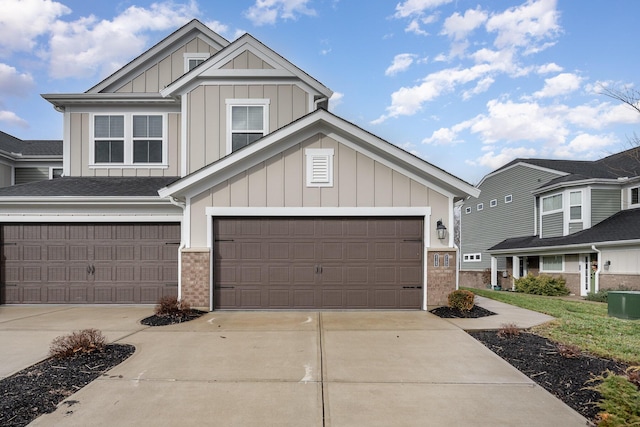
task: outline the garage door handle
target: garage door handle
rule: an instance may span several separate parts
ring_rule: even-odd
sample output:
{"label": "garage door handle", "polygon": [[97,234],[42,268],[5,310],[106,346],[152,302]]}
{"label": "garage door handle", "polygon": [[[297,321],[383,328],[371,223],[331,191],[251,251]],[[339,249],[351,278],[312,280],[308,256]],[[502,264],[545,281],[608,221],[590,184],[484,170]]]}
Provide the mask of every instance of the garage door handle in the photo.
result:
{"label": "garage door handle", "polygon": [[214,239],[215,242],[234,242],[234,239]]}
{"label": "garage door handle", "polygon": [[322,274],[323,271],[323,267],[320,265],[316,265],[315,268],[315,273],[318,274]]}
{"label": "garage door handle", "polygon": [[217,287],[215,288],[217,289],[235,289],[235,286],[219,286]]}
{"label": "garage door handle", "polygon": [[88,265],[87,268],[87,274],[92,275],[96,274],[95,273],[95,266],[91,265]]}
{"label": "garage door handle", "polygon": [[422,289],[422,286],[403,286],[403,289]]}
{"label": "garage door handle", "polygon": [[422,239],[404,239],[403,242],[422,242]]}

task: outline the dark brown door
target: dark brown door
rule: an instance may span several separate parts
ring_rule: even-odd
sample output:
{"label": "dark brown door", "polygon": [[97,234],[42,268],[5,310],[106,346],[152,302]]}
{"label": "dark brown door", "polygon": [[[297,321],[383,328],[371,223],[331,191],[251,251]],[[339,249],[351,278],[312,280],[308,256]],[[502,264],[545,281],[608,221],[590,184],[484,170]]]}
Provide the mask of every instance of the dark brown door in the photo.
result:
{"label": "dark brown door", "polygon": [[214,309],[420,309],[422,300],[422,245],[423,219],[417,218],[215,218],[214,226]]}
{"label": "dark brown door", "polygon": [[48,224],[3,224],[0,229],[2,245],[0,271],[0,293],[3,303],[156,303],[161,296],[177,294],[178,270],[178,248],[180,240],[180,224],[130,223],[88,224],[75,223]]}

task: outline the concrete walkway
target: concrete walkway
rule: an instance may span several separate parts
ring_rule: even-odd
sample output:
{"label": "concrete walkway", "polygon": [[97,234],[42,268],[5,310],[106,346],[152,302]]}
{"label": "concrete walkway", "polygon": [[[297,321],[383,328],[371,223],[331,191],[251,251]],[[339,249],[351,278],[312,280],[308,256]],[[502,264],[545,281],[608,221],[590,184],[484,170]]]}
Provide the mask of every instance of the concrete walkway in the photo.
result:
{"label": "concrete walkway", "polygon": [[[546,426],[552,425],[585,426],[586,420],[468,335],[459,326],[426,312],[213,312],[194,321],[178,325],[152,328],[141,326],[137,321],[151,313],[151,307],[0,307],[0,339],[20,348],[32,341],[29,353],[65,327],[65,333],[86,327],[100,327],[111,340],[136,345],[136,353],[126,361],[68,398],[54,413],[42,416],[33,422],[33,426],[122,426],[191,425],[240,426],[413,426],[437,425]],[[4,344],[0,356],[4,362],[7,351]]]}

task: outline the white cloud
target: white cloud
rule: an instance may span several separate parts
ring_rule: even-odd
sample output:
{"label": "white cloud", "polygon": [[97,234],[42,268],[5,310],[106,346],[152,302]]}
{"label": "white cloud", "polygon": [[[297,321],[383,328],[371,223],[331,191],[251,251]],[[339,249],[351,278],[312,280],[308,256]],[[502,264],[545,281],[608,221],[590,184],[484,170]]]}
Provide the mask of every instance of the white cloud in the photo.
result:
{"label": "white cloud", "polygon": [[600,158],[605,148],[617,143],[618,141],[616,137],[612,135],[595,135],[586,133],[582,133],[578,135],[567,144],[556,147],[553,153],[555,156],[565,158],[574,158],[578,156],[585,159],[591,159]]}
{"label": "white cloud", "polygon": [[216,20],[212,20],[214,21],[208,21],[204,22],[204,24],[215,32],[226,37],[230,34],[229,31],[230,31],[228,25],[222,23]]}
{"label": "white cloud", "polygon": [[426,138],[422,141],[424,144],[441,145],[452,145],[463,141],[457,139],[457,133],[453,129],[447,128],[440,128],[432,133],[430,137]]}
{"label": "white cloud", "polygon": [[[487,31],[497,33],[494,45],[500,49],[512,47],[524,47],[528,49],[534,48],[536,42],[555,38],[560,31],[560,27],[558,23],[559,14],[556,8],[557,0],[529,0],[521,6],[509,8],[504,12],[492,15],[488,20],[486,26]],[[549,43],[545,42],[537,48],[547,47]]]}
{"label": "white cloud", "polygon": [[57,21],[52,28],[52,37],[50,43],[50,73],[54,78],[77,77],[87,77],[98,73],[103,76],[113,72],[145,49],[149,32],[154,31],[165,31],[182,25],[198,14],[197,3],[177,4],[169,1],[161,3],[154,3],[147,9],[135,6],[130,7],[110,21],[106,20],[99,21],[95,16],[84,17],[72,22]]}
{"label": "white cloud", "polygon": [[490,77],[486,77],[478,82],[476,86],[472,89],[464,92],[463,95],[463,99],[465,100],[469,99],[474,96],[487,91],[492,86],[495,81],[496,80]]}
{"label": "white cloud", "polygon": [[400,72],[407,70],[413,63],[417,55],[407,53],[403,53],[395,56],[391,65],[385,70],[385,75],[392,76]]}
{"label": "white cloud", "polygon": [[9,95],[16,96],[26,96],[31,88],[34,86],[34,82],[33,78],[30,74],[18,72],[14,67],[1,63],[0,64],[0,95],[5,96]]}
{"label": "white cloud", "polygon": [[562,67],[554,63],[550,63],[539,66],[536,71],[538,74],[542,74],[555,73],[563,71]]}
{"label": "white cloud", "polygon": [[343,102],[344,94],[339,92],[334,92],[332,96],[330,97],[329,102],[329,110],[332,111]]}
{"label": "white cloud", "polygon": [[542,90],[538,91],[532,95],[536,98],[540,98],[553,97],[570,93],[578,90],[583,79],[578,75],[570,73],[563,73],[551,78],[545,79],[545,84]]}
{"label": "white cloud", "polygon": [[13,112],[4,110],[0,110],[0,123],[13,127],[28,128],[29,126],[26,120],[22,119]]}
{"label": "white cloud", "polygon": [[517,158],[531,158],[536,156],[537,154],[536,150],[532,148],[522,147],[513,148],[507,147],[502,150],[497,154],[493,151],[487,152],[475,160],[467,162],[468,164],[484,166],[494,170],[504,165]]}
{"label": "white cloud", "polygon": [[400,18],[405,18],[414,15],[422,15],[425,11],[433,9],[445,4],[449,3],[453,0],[406,0],[403,2],[397,4],[396,9],[395,17]]}
{"label": "white cloud", "polygon": [[278,19],[287,20],[291,19],[293,20],[297,19],[299,15],[304,15],[313,16],[316,14],[315,10],[307,7],[309,0],[256,0],[255,4],[245,11],[245,17],[249,19],[254,25],[259,26],[267,24],[272,25],[276,23]]}
{"label": "white cloud", "polygon": [[3,13],[0,19],[0,55],[4,55],[15,51],[32,51],[37,45],[37,38],[42,35],[47,34],[54,23],[60,16],[70,13],[70,9],[61,3],[56,2],[49,0],[3,0],[2,5]]}
{"label": "white cloud", "polygon": [[488,14],[479,8],[475,9],[470,9],[465,12],[464,16],[456,12],[445,20],[441,34],[447,35],[455,40],[461,40],[466,39],[467,35],[484,23],[488,19]]}
{"label": "white cloud", "polygon": [[408,32],[413,33],[419,35],[425,35],[423,36],[429,35],[429,33],[421,29],[420,24],[417,19],[412,19],[405,29],[405,32]]}

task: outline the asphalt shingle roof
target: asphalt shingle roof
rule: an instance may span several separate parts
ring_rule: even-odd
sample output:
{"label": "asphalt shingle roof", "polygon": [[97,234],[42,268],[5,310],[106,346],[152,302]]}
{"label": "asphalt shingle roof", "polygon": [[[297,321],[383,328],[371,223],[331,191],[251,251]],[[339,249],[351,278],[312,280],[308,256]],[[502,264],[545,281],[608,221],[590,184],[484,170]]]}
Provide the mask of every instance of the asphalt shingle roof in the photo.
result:
{"label": "asphalt shingle roof", "polygon": [[490,248],[489,251],[534,248],[587,244],[602,242],[622,241],[631,240],[640,240],[640,208],[623,210],[588,229],[566,236],[542,239],[537,236],[526,236],[507,239]]}
{"label": "asphalt shingle roof", "polygon": [[24,156],[58,156],[62,157],[63,153],[63,145],[61,140],[21,140],[0,130],[0,150],[8,153],[12,153]]}
{"label": "asphalt shingle roof", "polygon": [[95,197],[141,197],[158,196],[158,190],[179,179],[179,177],[64,177],[55,179],[0,188],[0,198],[5,197]]}

